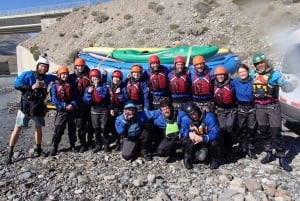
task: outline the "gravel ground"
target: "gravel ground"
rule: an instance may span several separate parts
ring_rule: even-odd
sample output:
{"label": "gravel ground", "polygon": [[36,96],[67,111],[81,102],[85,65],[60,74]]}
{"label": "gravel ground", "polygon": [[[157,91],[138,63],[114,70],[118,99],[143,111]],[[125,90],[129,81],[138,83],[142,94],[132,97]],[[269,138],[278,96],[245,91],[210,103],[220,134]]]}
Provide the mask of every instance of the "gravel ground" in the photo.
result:
{"label": "gravel ground", "polygon": [[[54,157],[45,157],[35,158],[31,157],[33,151],[34,141],[32,124],[28,129],[24,129],[15,149],[13,165],[5,166],[1,160],[0,167],[0,200],[14,200],[18,201],[29,200],[145,200],[227,200],[241,201],[268,200],[299,200],[300,169],[300,140],[298,135],[284,127],[283,134],[287,146],[290,150],[288,158],[294,169],[290,174],[278,167],[278,160],[263,166],[259,160],[265,155],[257,148],[259,159],[253,160],[246,158],[234,158],[234,160],[225,160],[218,170],[211,171],[208,166],[203,164],[196,164],[193,170],[186,170],[182,162],[166,163],[164,158],[154,157],[154,161],[148,162],[141,158],[131,162],[124,161],[118,152],[114,151],[108,154],[101,151],[95,154],[89,151],[81,154],[64,150],[69,146],[65,134],[60,147],[60,153]],[[13,82],[14,76],[0,78],[0,97],[1,109],[0,118],[2,134],[0,138],[1,158],[4,159],[4,151],[14,124],[16,111],[15,107],[18,102],[19,93],[7,84]],[[44,130],[43,147],[46,151],[49,146],[53,131],[54,111],[50,111],[46,118],[47,124]]]}

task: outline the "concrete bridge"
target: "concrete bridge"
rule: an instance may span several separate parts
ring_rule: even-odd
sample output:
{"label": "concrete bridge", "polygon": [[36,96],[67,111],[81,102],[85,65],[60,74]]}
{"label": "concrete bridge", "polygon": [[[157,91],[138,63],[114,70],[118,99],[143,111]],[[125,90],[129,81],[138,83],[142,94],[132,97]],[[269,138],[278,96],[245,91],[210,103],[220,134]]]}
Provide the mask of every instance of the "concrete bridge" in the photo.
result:
{"label": "concrete bridge", "polygon": [[38,32],[52,24],[56,22],[58,18],[62,17],[73,11],[75,9],[84,6],[91,5],[89,0],[80,1],[68,3],[39,7],[35,7],[19,9],[14,10],[0,11],[0,34],[26,33],[34,32]]}

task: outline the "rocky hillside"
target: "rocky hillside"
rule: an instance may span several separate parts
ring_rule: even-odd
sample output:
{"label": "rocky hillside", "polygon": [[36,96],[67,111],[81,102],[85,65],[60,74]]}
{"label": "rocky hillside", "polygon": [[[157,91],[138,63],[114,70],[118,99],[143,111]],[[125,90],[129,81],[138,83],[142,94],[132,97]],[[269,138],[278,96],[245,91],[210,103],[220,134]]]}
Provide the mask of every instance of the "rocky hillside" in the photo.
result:
{"label": "rocky hillside", "polygon": [[266,0],[262,1],[228,0],[199,0],[195,1],[189,0],[165,0],[161,1],[157,0],[113,0],[108,3],[99,3],[93,6],[80,8],[61,19],[57,23],[43,31],[35,37],[24,42],[23,46],[48,53],[50,59],[59,64],[69,64],[75,52],[85,47],[93,46],[126,47],[156,47],[177,46],[185,44],[192,45],[220,45],[218,46],[229,48],[240,56],[247,64],[253,53],[259,51],[270,51],[275,49],[275,45],[279,38],[273,39],[275,35],[298,25],[300,17],[300,4],[295,0]]}

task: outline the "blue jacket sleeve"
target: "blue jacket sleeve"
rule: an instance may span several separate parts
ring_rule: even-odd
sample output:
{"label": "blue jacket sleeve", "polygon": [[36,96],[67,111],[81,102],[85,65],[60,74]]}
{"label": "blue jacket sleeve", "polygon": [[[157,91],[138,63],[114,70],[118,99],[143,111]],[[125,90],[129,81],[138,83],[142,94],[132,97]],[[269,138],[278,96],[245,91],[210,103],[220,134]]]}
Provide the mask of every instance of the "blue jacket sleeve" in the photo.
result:
{"label": "blue jacket sleeve", "polygon": [[50,91],[51,97],[51,103],[56,106],[56,107],[58,111],[61,110],[65,110],[66,106],[66,103],[64,102],[59,101],[57,95],[57,88],[56,84],[53,84],[51,87]]}
{"label": "blue jacket sleeve", "polygon": [[184,112],[180,111],[179,110],[178,117],[178,124],[180,127],[180,134],[181,138],[188,138],[189,136],[189,130],[191,121],[190,120],[188,116],[186,116]]}
{"label": "blue jacket sleeve", "polygon": [[146,81],[144,82],[142,82],[142,87],[141,85],[142,89],[144,98],[144,109],[149,110],[150,108],[149,98],[149,94],[148,85]]}
{"label": "blue jacket sleeve", "polygon": [[214,140],[218,139],[220,135],[220,130],[217,122],[215,117],[213,113],[207,112],[209,113],[206,113],[204,121],[207,127],[208,131],[208,133],[204,135],[203,134],[203,139],[204,143],[207,143]]}
{"label": "blue jacket sleeve", "polygon": [[34,71],[25,71],[15,79],[14,84],[14,88],[23,92],[27,91],[32,89],[32,85],[36,82],[33,72]]}
{"label": "blue jacket sleeve", "polygon": [[123,114],[119,115],[116,119],[115,126],[116,130],[119,135],[123,135],[125,134],[127,125],[128,125],[126,120],[125,119]]}
{"label": "blue jacket sleeve", "polygon": [[89,104],[91,103],[92,97],[92,93],[90,93],[88,92],[89,86],[87,87],[86,88],[84,92],[83,98],[82,99],[84,103]]}

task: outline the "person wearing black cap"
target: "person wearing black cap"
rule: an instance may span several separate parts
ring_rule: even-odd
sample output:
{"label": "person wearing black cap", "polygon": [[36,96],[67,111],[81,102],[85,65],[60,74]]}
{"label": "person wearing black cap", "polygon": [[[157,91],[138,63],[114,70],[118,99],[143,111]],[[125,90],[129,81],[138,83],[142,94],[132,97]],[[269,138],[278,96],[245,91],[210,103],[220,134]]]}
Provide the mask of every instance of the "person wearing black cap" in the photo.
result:
{"label": "person wearing black cap", "polygon": [[135,158],[140,152],[143,157],[148,161],[152,161],[152,157],[149,152],[150,148],[150,130],[146,128],[146,123],[153,119],[150,112],[146,111],[137,111],[137,105],[132,101],[127,101],[124,106],[124,110],[123,114],[119,115],[116,120],[115,124],[116,130],[123,140],[123,144],[121,150],[122,155],[125,160],[131,160]]}
{"label": "person wearing black cap", "polygon": [[185,143],[187,143],[185,147],[184,164],[187,169],[193,169],[193,161],[203,162],[209,159],[210,163],[210,169],[218,169],[221,155],[222,151],[222,139],[220,136],[220,130],[216,119],[213,113],[209,112],[201,112],[200,108],[198,108],[193,102],[189,102],[184,104],[182,108],[185,113],[187,114],[191,121],[189,135],[189,140]]}

